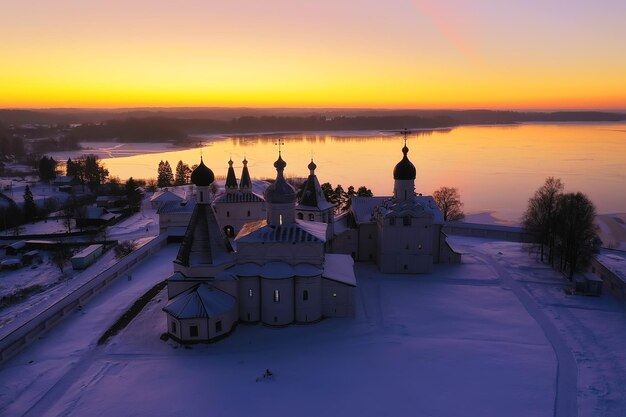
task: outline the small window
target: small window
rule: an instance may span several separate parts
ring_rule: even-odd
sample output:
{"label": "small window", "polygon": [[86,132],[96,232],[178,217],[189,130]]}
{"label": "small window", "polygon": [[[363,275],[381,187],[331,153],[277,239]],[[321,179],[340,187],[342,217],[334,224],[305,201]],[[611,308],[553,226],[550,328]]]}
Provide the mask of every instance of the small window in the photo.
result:
{"label": "small window", "polygon": [[276,323],[278,320],[277,316],[274,316],[274,322]]}
{"label": "small window", "polygon": [[368,239],[372,239],[372,234],[371,233],[368,235]]}
{"label": "small window", "polygon": [[303,220],[303,213],[299,213],[298,212],[297,217],[299,220]]}
{"label": "small window", "polygon": [[337,293],[335,292],[333,292],[332,295],[333,298],[337,298]]}
{"label": "small window", "polygon": [[190,337],[198,337],[198,326],[194,325],[193,325],[189,327],[190,333]]}
{"label": "small window", "polygon": [[310,213],[309,216],[309,221],[314,221],[314,214]]}
{"label": "small window", "polygon": [[410,245],[406,244],[405,249],[408,250],[409,250],[409,246]]}
{"label": "small window", "polygon": [[283,223],[283,215],[281,214],[279,214],[279,225],[282,225]]}
{"label": "small window", "polygon": [[322,222],[326,222],[326,214],[322,214]]}
{"label": "small window", "polygon": [[226,217],[230,217],[230,214],[228,210],[226,213]]}
{"label": "small window", "polygon": [[176,322],[171,322],[171,333],[176,333],[177,331],[177,326]]}
{"label": "small window", "polygon": [[248,293],[249,297],[253,297],[253,290],[251,289],[249,289]]}
{"label": "small window", "polygon": [[412,222],[412,218],[409,216],[404,216],[403,219],[403,225],[406,226],[410,226]]}
{"label": "small window", "polygon": [[200,192],[200,202],[203,202],[203,192]]}
{"label": "small window", "polygon": [[280,301],[280,291],[278,290],[274,290],[273,297],[273,299],[275,303],[279,303]]}
{"label": "small window", "polygon": [[308,290],[304,290],[303,293],[303,300],[306,301],[309,299],[309,295]]}
{"label": "small window", "polygon": [[216,333],[218,333],[222,331],[222,323],[221,321],[217,321],[215,324],[215,329]]}
{"label": "small window", "polygon": [[422,249],[422,245],[420,244],[418,244],[418,249],[422,250],[420,249]]}
{"label": "small window", "polygon": [[405,264],[403,267],[404,270],[408,270],[408,266]]}
{"label": "small window", "polygon": [[394,217],[390,217],[389,220],[389,225],[393,226],[394,224],[395,226],[395,219]]}
{"label": "small window", "polygon": [[247,213],[247,217],[250,217],[251,215],[251,213],[248,209]]}

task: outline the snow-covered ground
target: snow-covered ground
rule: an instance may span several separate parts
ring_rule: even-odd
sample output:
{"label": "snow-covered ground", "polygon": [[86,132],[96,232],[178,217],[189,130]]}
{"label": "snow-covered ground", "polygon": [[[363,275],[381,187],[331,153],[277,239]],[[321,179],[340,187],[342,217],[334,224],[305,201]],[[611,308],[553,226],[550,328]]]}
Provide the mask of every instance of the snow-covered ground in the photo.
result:
{"label": "snow-covered ground", "polygon": [[[563,291],[567,284],[558,274],[529,257],[520,244],[454,237],[454,244],[466,252],[462,266],[438,265],[431,275],[381,275],[372,264],[357,264],[357,316],[353,319],[329,319],[316,324],[275,329],[262,326],[240,325],[230,337],[216,343],[183,348],[173,342],[158,339],[165,330],[165,319],[161,309],[166,304],[166,292],[160,293],[126,329],[102,347],[96,347],[96,340],[142,292],[169,274],[177,246],[171,244],[133,270],[133,281],[119,281],[27,349],[0,368],[0,413],[4,416],[95,416],[128,415],[144,416],[257,415],[462,416],[576,416],[610,416],[623,416],[626,409],[626,340],[624,307],[608,295],[597,298],[570,296]],[[275,374],[271,379],[262,376],[267,368]]]}
{"label": "snow-covered ground", "polygon": [[[92,265],[82,271],[73,270],[69,261],[65,267],[63,273],[54,265],[45,251],[41,251],[42,262],[34,267],[26,266],[13,271],[6,270],[0,271],[0,297],[8,296],[26,288],[32,287],[34,291],[29,295],[7,307],[0,309],[0,336],[6,334],[35,315],[51,305],[60,298],[86,282],[102,271],[114,265],[117,261],[113,251],[108,251]],[[145,197],[141,211],[118,223],[107,228],[106,239],[127,240],[133,240],[139,246],[159,234],[158,217],[155,210],[150,208],[149,198]],[[23,225],[21,233],[26,234],[54,233],[59,228],[65,232],[63,222],[53,220]]]}

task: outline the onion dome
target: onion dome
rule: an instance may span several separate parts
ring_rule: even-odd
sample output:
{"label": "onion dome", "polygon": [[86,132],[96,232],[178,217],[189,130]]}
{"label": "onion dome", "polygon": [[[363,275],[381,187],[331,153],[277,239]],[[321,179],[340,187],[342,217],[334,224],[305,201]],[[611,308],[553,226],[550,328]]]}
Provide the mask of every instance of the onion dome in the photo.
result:
{"label": "onion dome", "polygon": [[284,168],[286,167],[286,163],[279,154],[279,159],[273,164],[277,171],[277,176],[275,182],[270,185],[265,191],[264,196],[267,203],[281,204],[290,203],[295,203],[296,199],[296,191],[292,186],[285,181],[283,174]]}
{"label": "onion dome", "polygon": [[231,158],[228,162],[229,166],[226,179],[225,186],[226,189],[237,189],[237,183],[235,173],[233,167],[233,162]]}
{"label": "onion dome", "polygon": [[416,176],[416,169],[407,156],[409,149],[406,145],[401,149],[404,155],[402,160],[396,165],[393,171],[393,175],[395,180],[415,180]]}
{"label": "onion dome", "polygon": [[240,189],[242,190],[246,189],[248,190],[252,188],[251,180],[248,168],[247,166],[248,162],[246,158],[244,156],[243,164],[243,168],[240,181]]}
{"label": "onion dome", "polygon": [[213,183],[215,178],[214,174],[211,169],[206,166],[203,161],[201,156],[201,161],[197,168],[192,171],[191,176],[191,181],[197,186],[209,186]]}
{"label": "onion dome", "polygon": [[310,175],[314,175],[314,172],[317,167],[315,163],[314,164],[313,159],[310,160],[312,161],[308,164],[308,168],[310,171]]}

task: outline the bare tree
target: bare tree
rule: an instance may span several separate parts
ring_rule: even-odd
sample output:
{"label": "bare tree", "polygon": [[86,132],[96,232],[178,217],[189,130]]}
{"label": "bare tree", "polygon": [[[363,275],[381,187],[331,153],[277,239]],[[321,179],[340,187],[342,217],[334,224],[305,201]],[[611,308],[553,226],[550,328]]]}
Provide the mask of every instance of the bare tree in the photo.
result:
{"label": "bare tree", "polygon": [[548,247],[548,261],[553,264],[553,254],[555,239],[556,215],[556,205],[562,193],[564,186],[560,179],[552,177],[548,177],[545,182],[544,185],[537,190],[532,198],[529,199],[528,206],[522,221],[527,231],[534,235],[540,247],[540,251],[541,261],[544,262],[544,248]]}
{"label": "bare tree", "polygon": [[595,207],[591,201],[585,194],[579,192],[561,195],[558,199],[556,206],[556,222],[555,239],[560,257],[560,270],[568,273],[568,279],[572,280],[574,273],[584,268],[588,263],[593,253],[597,251],[600,241],[597,235],[596,228],[593,222],[596,215]]}
{"label": "bare tree", "polygon": [[443,213],[444,221],[462,220],[465,216],[462,210],[463,203],[461,201],[459,192],[456,187],[446,187],[444,186],[433,192],[433,197],[438,206]]}

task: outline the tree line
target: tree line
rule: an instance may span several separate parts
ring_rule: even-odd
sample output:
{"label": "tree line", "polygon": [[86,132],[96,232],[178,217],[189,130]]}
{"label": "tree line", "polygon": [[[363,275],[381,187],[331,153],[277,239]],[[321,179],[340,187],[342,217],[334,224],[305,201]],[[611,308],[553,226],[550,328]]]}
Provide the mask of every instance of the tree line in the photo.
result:
{"label": "tree line", "polygon": [[593,253],[597,252],[601,243],[597,235],[596,227],[593,223],[596,215],[596,209],[591,200],[584,193],[564,193],[564,184],[559,178],[549,177],[529,200],[528,206],[523,218],[524,227],[535,236],[537,244],[532,247],[537,250],[542,262],[546,261],[552,266],[565,273],[571,281],[575,272],[582,270],[587,266]]}

